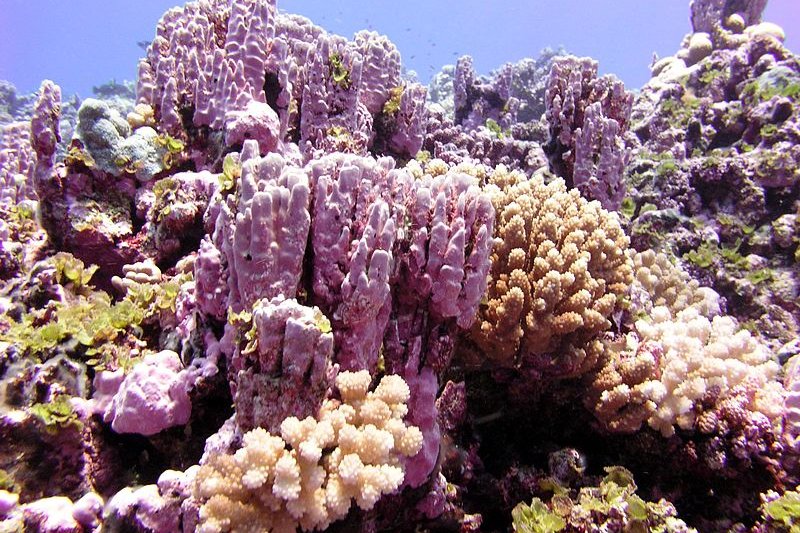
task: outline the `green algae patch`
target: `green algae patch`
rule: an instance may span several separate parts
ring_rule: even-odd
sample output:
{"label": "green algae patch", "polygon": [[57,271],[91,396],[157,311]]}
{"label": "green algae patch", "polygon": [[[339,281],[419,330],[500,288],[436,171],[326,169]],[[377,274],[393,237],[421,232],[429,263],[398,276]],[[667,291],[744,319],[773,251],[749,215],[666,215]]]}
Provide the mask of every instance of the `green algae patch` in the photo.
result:
{"label": "green algae patch", "polygon": [[793,491],[789,491],[779,498],[763,505],[762,510],[764,517],[772,521],[783,525],[792,533],[800,533],[800,493]]}
{"label": "green algae patch", "polygon": [[512,512],[513,526],[514,531],[520,533],[553,533],[561,531],[566,527],[566,521],[556,513],[549,510],[547,506],[538,498],[534,498],[530,505],[524,504],[520,504],[515,507]]}
{"label": "green algae patch", "polygon": [[80,431],[83,427],[67,396],[59,396],[55,400],[45,403],[37,403],[31,406],[29,410],[31,414],[39,419],[45,425],[47,432],[54,432],[61,428],[71,426]]}
{"label": "green algae patch", "polygon": [[345,66],[341,55],[337,53],[329,55],[329,69],[331,78],[336,85],[343,89],[349,89],[351,86],[350,71]]}
{"label": "green algae patch", "polygon": [[390,96],[384,105],[382,111],[386,115],[395,116],[399,111],[401,102],[405,87],[401,85],[393,88],[389,90]]}
{"label": "green algae patch", "polygon": [[110,296],[102,291],[90,291],[86,285],[94,272],[94,268],[86,268],[81,261],[65,253],[54,259],[57,277],[69,291],[65,301],[52,302],[43,309],[32,310],[22,314],[16,321],[5,317],[0,340],[16,345],[21,353],[42,362],[61,352],[95,366],[118,366],[115,362],[126,360],[126,347],[133,341],[141,345],[142,326],[148,323],[160,322],[164,317],[174,315],[178,293],[184,278],[180,277],[157,284],[136,284],[128,288],[126,296],[118,302],[113,302]]}

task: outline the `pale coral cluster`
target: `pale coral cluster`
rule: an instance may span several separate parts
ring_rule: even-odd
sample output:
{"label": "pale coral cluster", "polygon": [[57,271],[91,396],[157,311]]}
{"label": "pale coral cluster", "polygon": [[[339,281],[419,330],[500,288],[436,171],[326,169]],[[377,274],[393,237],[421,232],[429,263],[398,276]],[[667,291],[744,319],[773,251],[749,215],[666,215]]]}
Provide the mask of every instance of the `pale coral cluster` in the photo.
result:
{"label": "pale coral cluster", "polygon": [[259,531],[294,532],[299,527],[306,531],[323,528],[347,515],[353,500],[363,510],[371,510],[382,495],[397,491],[404,479],[403,457],[412,457],[421,449],[423,438],[418,428],[404,423],[410,391],[404,380],[396,375],[384,376],[373,392],[369,392],[371,377],[367,371],[339,373],[336,382],[342,401],[328,400],[321,408],[318,419],[289,417],[281,425],[281,436],[273,436],[261,427],[245,433],[242,448],[232,455],[215,454],[197,471],[193,491],[194,498],[201,501],[199,533]]}
{"label": "pale coral cluster", "polygon": [[556,179],[546,183],[542,174],[536,174],[529,179],[521,174],[508,172],[501,166],[493,172],[485,189],[491,196],[497,214],[491,276],[487,298],[479,313],[479,319],[472,331],[472,338],[487,357],[500,364],[512,364],[521,356],[542,354],[583,344],[610,326],[609,318],[619,299],[627,290],[632,278],[632,261],[626,253],[629,243],[616,214],[603,209],[598,202],[590,202],[581,197],[577,190],[567,190],[562,179]]}
{"label": "pale coral cluster", "polygon": [[720,422],[735,410],[744,416],[779,424],[782,413],[783,388],[776,379],[780,367],[771,358],[770,351],[746,330],[740,329],[736,320],[728,316],[705,317],[694,307],[688,307],[674,315],[665,306],[656,306],[647,320],[638,320],[633,331],[622,340],[604,343],[605,366],[596,376],[591,388],[597,393],[588,401],[600,420],[612,431],[634,432],[644,421],[667,438],[677,430],[698,430],[704,433],[716,432]]}
{"label": "pale coral cluster", "polygon": [[695,307],[702,316],[710,317],[720,313],[719,296],[713,289],[700,286],[699,282],[670,260],[667,255],[651,250],[636,252],[632,250],[628,253],[633,259],[634,279],[630,291],[630,295],[633,313],[648,313],[656,306],[665,306],[674,314],[689,307]]}

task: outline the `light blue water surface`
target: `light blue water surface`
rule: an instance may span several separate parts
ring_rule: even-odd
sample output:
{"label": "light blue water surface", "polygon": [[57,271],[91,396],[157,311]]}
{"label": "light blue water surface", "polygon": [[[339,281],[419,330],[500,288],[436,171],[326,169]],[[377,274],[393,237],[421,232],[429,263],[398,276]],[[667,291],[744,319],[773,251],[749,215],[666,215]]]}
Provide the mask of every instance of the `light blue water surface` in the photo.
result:
{"label": "light blue water surface", "polygon": [[[426,83],[432,74],[464,53],[473,55],[478,73],[487,73],[503,63],[537,55],[543,47],[563,45],[569,52],[599,59],[602,73],[616,73],[630,87],[639,87],[647,81],[652,54],[670,55],[676,51],[684,34],[689,31],[689,0],[463,0],[278,0],[278,8],[307,16],[327,30],[349,37],[359,29],[373,29],[389,36],[401,52],[405,68],[416,71],[420,80]],[[48,77],[61,85],[65,94],[91,95],[91,88],[111,80],[135,79],[137,60],[144,52],[136,43],[152,39],[157,21],[166,9],[179,4],[174,0],[143,0],[139,3],[120,0],[0,0],[0,78],[12,81],[22,93],[37,89],[41,80]],[[764,19],[781,24],[787,32],[787,47],[800,51],[800,0],[770,0]]]}

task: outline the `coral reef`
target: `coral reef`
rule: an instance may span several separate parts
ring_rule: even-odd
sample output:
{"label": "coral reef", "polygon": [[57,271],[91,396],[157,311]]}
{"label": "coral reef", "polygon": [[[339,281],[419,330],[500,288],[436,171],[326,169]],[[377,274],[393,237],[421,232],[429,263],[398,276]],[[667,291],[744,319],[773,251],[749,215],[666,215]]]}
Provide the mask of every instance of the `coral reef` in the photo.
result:
{"label": "coral reef", "polygon": [[545,149],[549,157],[553,171],[579,190],[588,198],[598,200],[606,209],[619,209],[625,194],[623,171],[627,157],[624,136],[629,125],[633,96],[626,91],[621,81],[610,75],[598,77],[598,63],[590,58],[579,58],[572,56],[554,58],[547,84],[546,95],[546,116],[549,127],[549,139]]}
{"label": "coral reef", "polygon": [[120,531],[151,533],[265,531],[728,531],[760,533],[796,530],[800,522],[800,276],[800,127],[800,58],[784,47],[784,30],[761,19],[765,1],[695,0],[690,5],[692,29],[674,56],[654,60],[650,82],[634,93],[592,60],[550,50],[479,76],[469,55],[436,76],[428,90],[404,73],[399,49],[386,37],[367,30],[346,39],[279,9],[274,0],[195,0],[165,12],[139,66],[138,82],[97,86],[94,99],[62,101],[61,89],[49,80],[31,97],[0,84],[0,501],[0,530],[50,533]]}

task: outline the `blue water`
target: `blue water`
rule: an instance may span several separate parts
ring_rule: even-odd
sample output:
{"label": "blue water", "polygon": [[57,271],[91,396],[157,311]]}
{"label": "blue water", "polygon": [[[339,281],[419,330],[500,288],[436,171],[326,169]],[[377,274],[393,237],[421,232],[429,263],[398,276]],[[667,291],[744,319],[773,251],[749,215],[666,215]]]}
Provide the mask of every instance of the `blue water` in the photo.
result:
{"label": "blue water", "polygon": [[[477,72],[485,73],[503,63],[535,55],[544,47],[561,45],[574,54],[591,56],[599,61],[601,71],[618,75],[630,87],[639,87],[650,77],[648,68],[654,52],[662,56],[674,54],[684,34],[689,31],[688,0],[509,0],[505,1],[465,0],[454,2],[439,0],[350,0],[335,2],[328,0],[279,0],[279,8],[304,15],[329,31],[349,37],[360,29],[372,29],[388,35],[402,53],[404,66],[417,73],[421,81],[427,82],[432,74],[464,53],[474,56]],[[156,23],[165,10],[180,3],[175,0],[148,0],[141,2],[94,0],[1,0],[0,23],[0,78],[13,82],[21,92],[35,91],[44,77],[55,80],[67,94],[90,95],[92,87],[113,79],[135,79],[137,59],[144,53],[136,42],[152,40]],[[786,46],[792,50],[800,50],[800,0],[770,0],[764,18],[784,26],[788,36]]]}

